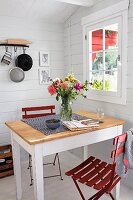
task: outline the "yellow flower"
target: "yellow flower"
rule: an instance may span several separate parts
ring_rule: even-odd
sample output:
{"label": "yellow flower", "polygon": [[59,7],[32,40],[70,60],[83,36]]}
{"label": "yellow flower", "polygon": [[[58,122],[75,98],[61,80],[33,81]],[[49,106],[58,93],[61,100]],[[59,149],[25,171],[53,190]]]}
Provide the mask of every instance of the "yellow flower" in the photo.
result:
{"label": "yellow flower", "polygon": [[68,74],[66,78],[65,77],[65,81],[69,81],[74,84],[76,84],[78,82],[77,79],[76,80],[73,74]]}
{"label": "yellow flower", "polygon": [[84,83],[82,84],[81,85],[83,90],[87,89],[86,85]]}
{"label": "yellow flower", "polygon": [[74,84],[76,84],[78,81],[75,79],[71,79],[70,82]]}
{"label": "yellow flower", "polygon": [[65,81],[69,81],[67,76],[64,80]]}

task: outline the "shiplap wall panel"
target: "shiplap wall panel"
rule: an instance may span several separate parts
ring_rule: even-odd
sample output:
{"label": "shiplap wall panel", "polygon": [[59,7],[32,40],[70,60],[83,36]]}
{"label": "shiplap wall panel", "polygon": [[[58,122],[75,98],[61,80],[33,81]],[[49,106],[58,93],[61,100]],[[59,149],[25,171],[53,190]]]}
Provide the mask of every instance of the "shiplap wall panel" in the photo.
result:
{"label": "shiplap wall panel", "polygon": [[25,90],[11,91],[5,92],[5,91],[0,93],[1,94],[0,99],[0,103],[2,103],[6,100],[4,99],[7,99],[6,103],[7,102],[21,101],[29,99],[34,99],[32,100],[39,98],[46,98],[48,97],[47,93],[44,93],[44,88],[43,88],[39,90],[34,89],[30,90]]}
{"label": "shiplap wall panel", "polygon": [[133,75],[133,61],[128,61],[128,69],[127,67],[128,71],[127,69],[127,74],[132,75]]}
{"label": "shiplap wall panel", "polygon": [[3,134],[8,133],[8,129],[4,124],[0,124],[0,134]]}
{"label": "shiplap wall panel", "polygon": [[11,140],[10,135],[10,133],[5,133],[1,135],[0,134],[0,138],[1,144],[5,144],[5,140],[7,144],[8,143],[9,144]]}
{"label": "shiplap wall panel", "polygon": [[[64,25],[64,39],[65,39],[64,43],[65,53],[64,52],[65,58],[65,66],[67,70],[72,71],[73,71],[77,78],[82,81],[83,75],[83,46],[82,48],[83,42],[83,38],[81,22],[81,18],[106,7],[113,4],[114,3],[116,3],[121,0],[114,0],[110,1],[104,0],[102,0],[97,3],[91,8],[85,9],[87,8],[79,8],[79,9]],[[97,108],[102,107],[106,115],[108,115],[116,117],[127,120],[127,124],[124,126],[124,130],[128,130],[129,128],[133,127],[133,0],[131,0],[129,12],[128,27],[128,54],[127,79],[127,103],[126,105],[122,105],[114,104],[86,99],[80,98],[73,104],[73,109],[76,110],[82,109],[91,111],[96,112]],[[97,144],[90,146],[89,147],[89,153],[93,155],[93,154],[102,158],[108,159],[108,157],[110,153],[107,148],[107,145],[111,147],[112,141],[108,142],[105,142],[98,145]],[[130,184],[127,184],[133,188],[133,185],[131,184],[133,180],[133,174],[131,171],[127,182]],[[106,156],[102,153],[105,152]],[[69,63],[69,68],[68,66]]]}
{"label": "shiplap wall panel", "polygon": [[[37,106],[39,103],[39,105],[44,104],[48,105],[53,103],[57,103],[54,101],[55,100],[50,98],[44,99],[40,98],[42,99],[33,100],[19,101],[17,106],[15,108],[15,103],[13,102],[9,103],[12,105],[12,109],[9,109],[8,108],[8,112],[7,114],[7,109],[4,111],[3,109],[1,112],[0,122],[2,123],[5,122],[6,118],[9,121],[13,119],[11,118],[15,119],[19,119],[16,117],[21,116],[22,112],[21,114],[21,108],[25,106],[27,107],[32,106]],[[9,106],[7,107],[9,108]]]}
{"label": "shiplap wall panel", "polygon": [[[10,138],[9,129],[5,125],[5,121],[9,121],[14,120],[21,119],[21,107],[55,104],[57,108],[57,112],[59,110],[58,106],[58,102],[56,102],[55,98],[48,94],[47,89],[48,85],[40,85],[38,77],[38,70],[44,68],[39,66],[39,51],[50,51],[50,62],[51,78],[55,78],[57,76],[63,78],[64,76],[64,65],[63,42],[63,28],[62,24],[54,24],[30,22],[26,22],[19,18],[12,18],[1,16],[0,19],[1,27],[0,36],[0,40],[4,40],[8,38],[20,38],[30,40],[33,42],[30,46],[25,52],[32,57],[33,61],[33,66],[30,71],[25,72],[25,78],[23,82],[17,83],[11,81],[9,75],[9,70],[15,66],[15,62],[16,56],[23,53],[22,48],[17,47],[17,52],[15,55],[13,47],[9,47],[9,49],[12,53],[12,62],[9,66],[2,63],[0,63],[0,144],[5,144],[10,142]],[[0,47],[0,61],[5,53],[5,47]]]}
{"label": "shiplap wall panel", "polygon": [[75,45],[80,44],[81,44],[82,40],[82,34],[80,32],[79,34],[71,35],[71,43],[72,45],[77,44]]}

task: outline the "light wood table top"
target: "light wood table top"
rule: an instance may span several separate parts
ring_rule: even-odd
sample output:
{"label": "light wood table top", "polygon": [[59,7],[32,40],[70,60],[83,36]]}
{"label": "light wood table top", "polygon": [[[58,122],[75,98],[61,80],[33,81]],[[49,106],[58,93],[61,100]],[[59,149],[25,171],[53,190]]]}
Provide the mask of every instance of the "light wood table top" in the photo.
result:
{"label": "light wood table top", "polygon": [[[84,130],[76,131],[69,131],[57,133],[49,135],[45,135],[45,134],[33,128],[29,125],[25,123],[20,120],[8,122],[5,123],[10,129],[18,135],[24,140],[28,143],[32,145],[57,139],[62,138],[68,137],[72,136],[86,133],[91,132],[97,130],[99,130],[116,126],[125,124],[126,122],[126,121],[119,119],[111,117],[107,117],[105,116],[103,120],[104,122],[105,123],[100,123],[99,127],[92,127]],[[81,112],[75,112],[78,114],[89,117],[90,118],[96,118],[96,114],[94,113],[83,111],[79,111]]]}

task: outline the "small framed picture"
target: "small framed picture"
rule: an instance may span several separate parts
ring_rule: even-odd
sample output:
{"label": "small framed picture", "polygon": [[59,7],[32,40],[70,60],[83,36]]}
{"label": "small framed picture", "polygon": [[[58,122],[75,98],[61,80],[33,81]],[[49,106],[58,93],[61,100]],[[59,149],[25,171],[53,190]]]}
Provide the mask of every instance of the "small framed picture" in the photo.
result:
{"label": "small framed picture", "polygon": [[42,84],[49,84],[50,82],[50,69],[48,68],[49,69],[44,68],[43,69],[39,69],[38,73],[39,75],[39,83]]}
{"label": "small framed picture", "polygon": [[50,66],[50,56],[49,52],[44,51],[40,51],[39,54],[39,59],[40,65],[41,67],[46,66]]}

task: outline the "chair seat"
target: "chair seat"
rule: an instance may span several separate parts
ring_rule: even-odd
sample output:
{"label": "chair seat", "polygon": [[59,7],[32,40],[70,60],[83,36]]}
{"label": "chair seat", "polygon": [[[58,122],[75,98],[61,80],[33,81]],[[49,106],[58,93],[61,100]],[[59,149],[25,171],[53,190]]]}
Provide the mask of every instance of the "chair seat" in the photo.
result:
{"label": "chair seat", "polygon": [[[108,184],[110,180],[112,175],[112,171],[114,167],[113,164],[108,164],[105,162],[92,156],[91,155],[88,159],[76,167],[71,170],[67,172],[66,173],[67,176],[71,176],[74,180],[78,181],[83,184],[85,184],[91,187],[92,187],[97,190],[101,190],[103,188]],[[120,180],[121,178],[116,174],[115,174],[113,179],[113,183],[108,191],[110,192],[113,188]]]}

